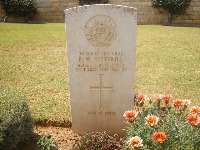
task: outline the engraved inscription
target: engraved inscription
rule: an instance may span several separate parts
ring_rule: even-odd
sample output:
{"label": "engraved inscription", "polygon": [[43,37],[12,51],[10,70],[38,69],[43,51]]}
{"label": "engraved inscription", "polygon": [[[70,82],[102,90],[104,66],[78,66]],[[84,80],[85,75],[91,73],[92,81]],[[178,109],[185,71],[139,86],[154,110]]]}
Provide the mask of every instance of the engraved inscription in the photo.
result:
{"label": "engraved inscription", "polygon": [[114,20],[108,16],[104,15],[97,15],[89,19],[85,26],[85,36],[89,43],[96,47],[103,47],[111,45],[114,40],[116,39],[117,35],[116,28],[116,24]]}
{"label": "engraved inscription", "polygon": [[107,112],[100,112],[92,111],[87,113],[89,114],[87,115],[116,115],[116,112],[109,111]]}
{"label": "engraved inscription", "polygon": [[102,91],[108,90],[112,91],[113,90],[113,86],[109,87],[103,86],[103,78],[102,80],[103,74],[99,74],[100,78],[100,84],[99,82],[100,86],[94,87],[90,86],[90,90],[98,90],[100,93],[99,97],[100,95],[100,109],[103,109],[102,104]]}
{"label": "engraved inscription", "polygon": [[127,69],[123,61],[123,53],[122,51],[110,52],[105,52],[107,51],[101,52],[94,52],[80,51],[79,53],[78,62],[76,65],[76,71],[81,72],[95,72],[99,71],[103,72],[114,71],[114,72],[119,71],[127,71]]}

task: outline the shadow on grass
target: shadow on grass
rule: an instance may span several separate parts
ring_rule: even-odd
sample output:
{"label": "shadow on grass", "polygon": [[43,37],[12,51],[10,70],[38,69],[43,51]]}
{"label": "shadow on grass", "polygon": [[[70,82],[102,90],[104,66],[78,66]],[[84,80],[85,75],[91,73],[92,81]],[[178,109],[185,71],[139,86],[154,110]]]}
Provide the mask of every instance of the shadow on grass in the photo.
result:
{"label": "shadow on grass", "polygon": [[60,127],[64,127],[69,128],[67,127],[72,127],[72,123],[69,121],[65,121],[65,120],[61,122],[60,121],[45,119],[40,119],[42,120],[39,119],[34,121],[34,125],[38,126],[36,125],[43,126],[49,126]]}
{"label": "shadow on grass", "polygon": [[31,136],[26,142],[20,143],[16,149],[17,150],[41,150],[41,149],[37,144],[38,140],[42,137],[36,134],[32,134]]}

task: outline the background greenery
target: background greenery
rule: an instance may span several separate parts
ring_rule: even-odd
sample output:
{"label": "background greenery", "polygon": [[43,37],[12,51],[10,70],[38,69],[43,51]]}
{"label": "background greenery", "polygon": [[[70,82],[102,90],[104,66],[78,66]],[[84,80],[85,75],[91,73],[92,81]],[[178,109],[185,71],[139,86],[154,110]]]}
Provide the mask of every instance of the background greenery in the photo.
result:
{"label": "background greenery", "polygon": [[[28,99],[30,100],[29,104],[34,120],[49,120],[61,122],[70,121],[71,117],[70,114],[69,91],[67,65],[65,29],[64,24],[18,24],[0,23],[0,86],[6,88],[15,89],[27,95]],[[200,28],[184,27],[150,26],[138,26],[137,33],[137,47],[136,82],[135,88],[137,92],[145,94],[152,98],[153,98],[155,93],[167,94],[171,94],[176,98],[186,98],[192,100],[192,105],[199,105],[200,91],[199,93],[200,83],[200,45],[199,41],[200,37]]]}
{"label": "background greenery", "polygon": [[4,22],[6,22],[6,18],[11,16],[16,17],[22,17],[27,21],[33,18],[34,14],[35,16],[37,12],[36,4],[34,0],[0,0],[0,4],[2,9],[6,15],[5,19],[4,17]]}

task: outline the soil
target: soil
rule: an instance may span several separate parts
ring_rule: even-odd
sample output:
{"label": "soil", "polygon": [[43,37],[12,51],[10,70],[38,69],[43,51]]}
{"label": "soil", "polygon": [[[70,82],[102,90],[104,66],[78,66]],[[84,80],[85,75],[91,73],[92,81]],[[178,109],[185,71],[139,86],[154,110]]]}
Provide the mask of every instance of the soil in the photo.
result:
{"label": "soil", "polygon": [[81,137],[77,134],[73,133],[73,130],[72,132],[71,128],[62,127],[44,126],[34,126],[34,134],[30,139],[29,141],[24,144],[23,143],[19,149],[20,150],[40,150],[42,149],[38,147],[37,142],[42,136],[47,136],[48,138],[52,138],[54,142],[55,142],[57,146],[56,150],[74,150],[74,145],[80,138]]}

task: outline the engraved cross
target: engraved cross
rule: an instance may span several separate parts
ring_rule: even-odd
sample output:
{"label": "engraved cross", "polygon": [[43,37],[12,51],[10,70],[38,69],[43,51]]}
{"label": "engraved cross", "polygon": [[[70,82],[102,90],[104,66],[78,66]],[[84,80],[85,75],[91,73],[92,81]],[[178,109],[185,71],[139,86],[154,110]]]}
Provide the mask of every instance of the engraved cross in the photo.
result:
{"label": "engraved cross", "polygon": [[90,90],[98,90],[100,93],[99,92],[100,96],[99,94],[100,98],[100,109],[103,109],[102,104],[102,92],[105,91],[112,91],[113,90],[113,86],[109,87],[107,86],[103,86],[103,75],[105,74],[99,74],[100,80],[100,86],[94,87],[90,86]]}

